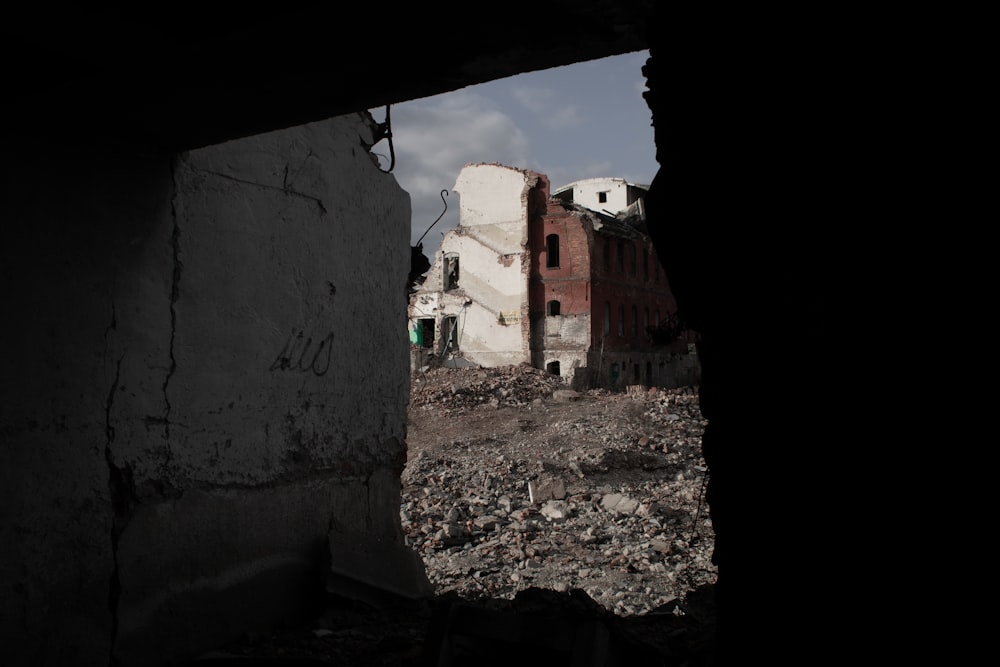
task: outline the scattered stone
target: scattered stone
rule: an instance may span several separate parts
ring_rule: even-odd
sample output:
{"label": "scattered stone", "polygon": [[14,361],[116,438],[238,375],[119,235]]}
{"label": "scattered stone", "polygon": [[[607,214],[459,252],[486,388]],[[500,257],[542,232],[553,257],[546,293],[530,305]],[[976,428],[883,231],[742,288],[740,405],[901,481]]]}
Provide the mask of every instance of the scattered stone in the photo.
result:
{"label": "scattered stone", "polygon": [[528,483],[529,499],[532,504],[538,504],[545,501],[553,499],[560,500],[566,498],[566,491],[564,483],[562,479],[549,477],[530,481]]}
{"label": "scattered stone", "polygon": [[[532,587],[571,591],[582,588],[605,608],[620,615],[641,615],[715,580],[713,532],[704,501],[705,470],[700,444],[704,423],[694,389],[645,389],[628,394],[596,390],[580,391],[578,400],[558,401],[553,394],[564,387],[560,378],[526,366],[499,369],[431,369],[413,381],[407,438],[408,458],[404,469],[400,513],[406,544],[420,555],[437,595],[453,593],[467,599],[511,600],[520,592]],[[484,411],[482,396],[500,403]]]}

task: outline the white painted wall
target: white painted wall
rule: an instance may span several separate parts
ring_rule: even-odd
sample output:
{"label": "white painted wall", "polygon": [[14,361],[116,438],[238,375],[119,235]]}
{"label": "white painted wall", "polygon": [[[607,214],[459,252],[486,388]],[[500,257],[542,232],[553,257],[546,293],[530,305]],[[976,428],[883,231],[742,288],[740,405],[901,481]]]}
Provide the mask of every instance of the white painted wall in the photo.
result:
{"label": "white painted wall", "polygon": [[501,253],[521,252],[527,236],[527,194],[537,181],[537,176],[528,171],[497,164],[471,164],[465,166],[458,175],[453,191],[460,194],[459,225],[469,228],[487,225],[492,229],[482,230],[482,235],[498,245],[494,249]]}
{"label": "white painted wall", "polygon": [[[537,175],[527,171],[494,164],[466,165],[458,175],[454,189],[460,196],[460,217],[458,227],[446,233],[419,295],[411,301],[409,313],[412,322],[436,303],[438,321],[447,316],[457,316],[460,328],[459,345],[462,356],[470,362],[489,367],[530,362],[526,323],[522,327],[522,320],[527,317],[527,271],[523,264],[527,234],[527,194],[537,181]],[[458,254],[460,275],[458,289],[443,291],[444,256],[453,253]]]}

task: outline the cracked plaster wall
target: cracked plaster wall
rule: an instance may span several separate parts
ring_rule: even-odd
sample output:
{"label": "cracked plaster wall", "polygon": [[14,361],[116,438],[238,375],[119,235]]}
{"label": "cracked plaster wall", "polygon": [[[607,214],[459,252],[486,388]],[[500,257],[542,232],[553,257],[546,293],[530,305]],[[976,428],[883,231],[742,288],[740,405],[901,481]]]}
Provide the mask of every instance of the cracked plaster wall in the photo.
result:
{"label": "cracked plaster wall", "polygon": [[361,115],[338,118],[176,155],[26,155],[4,167],[2,189],[8,217],[2,269],[8,311],[0,435],[0,538],[7,547],[0,558],[0,627],[11,664],[106,664],[113,654],[123,665],[156,663],[210,646],[241,630],[286,616],[309,590],[321,589],[328,531],[363,532],[394,543],[399,539],[398,476],[405,459],[405,412],[408,384],[403,294],[408,266],[409,200],[391,175],[381,172],[370,157],[371,125]]}
{"label": "cracked plaster wall", "polygon": [[[528,290],[525,264],[527,233],[527,196],[538,180],[538,175],[528,171],[495,164],[469,164],[462,169],[453,188],[460,196],[460,219],[458,227],[446,233],[427,280],[420,292],[436,295],[437,317],[456,316],[459,322],[459,343],[462,356],[472,362],[486,366],[513,365],[530,362],[530,353],[524,323],[527,319]],[[443,258],[446,253],[457,253],[460,259],[460,277],[458,289],[441,292],[443,269]],[[415,317],[427,316],[428,306],[419,303],[410,313]]]}

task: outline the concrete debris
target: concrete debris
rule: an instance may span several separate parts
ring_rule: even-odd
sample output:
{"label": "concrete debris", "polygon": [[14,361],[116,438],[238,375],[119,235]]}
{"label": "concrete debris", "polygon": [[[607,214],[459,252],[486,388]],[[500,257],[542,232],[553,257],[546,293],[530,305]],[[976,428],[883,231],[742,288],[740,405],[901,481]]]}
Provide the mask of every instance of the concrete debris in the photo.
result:
{"label": "concrete debris", "polygon": [[[407,545],[420,554],[437,595],[456,594],[465,599],[513,599],[519,592],[533,587],[551,590],[582,590],[610,612],[621,615],[644,614],[716,579],[712,562],[713,534],[704,498],[706,475],[699,442],[704,425],[694,389],[649,390],[615,394],[600,390],[580,393],[578,401],[556,401],[552,387],[557,377],[526,366],[499,369],[434,369],[414,380],[407,439],[410,456],[403,474],[401,521]],[[501,407],[487,405],[493,397],[501,401]]]}
{"label": "concrete debris", "polygon": [[433,405],[440,409],[444,415],[452,414],[465,408],[474,407],[494,401],[494,407],[515,407],[529,405],[536,399],[552,397],[556,392],[574,394],[578,393],[567,389],[563,378],[526,365],[498,368],[457,368],[433,367],[414,375],[411,382],[410,408]]}
{"label": "concrete debris", "polygon": [[528,487],[529,499],[531,503],[536,504],[552,499],[561,500],[566,497],[566,492],[564,482],[559,478],[548,477],[535,480],[529,480]]}

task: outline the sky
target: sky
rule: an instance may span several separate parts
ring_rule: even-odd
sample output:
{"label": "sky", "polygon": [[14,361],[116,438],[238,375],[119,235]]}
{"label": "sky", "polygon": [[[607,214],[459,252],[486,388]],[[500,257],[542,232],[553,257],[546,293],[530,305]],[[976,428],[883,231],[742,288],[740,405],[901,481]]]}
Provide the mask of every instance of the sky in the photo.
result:
{"label": "sky", "polygon": [[[548,175],[552,190],[578,180],[596,177],[617,177],[641,184],[650,184],[657,169],[650,112],[641,95],[646,85],[641,69],[648,57],[648,50],[525,74],[389,106],[395,164],[392,171],[400,186],[410,194],[412,213],[411,246],[422,236],[424,253],[432,261],[444,232],[457,226],[459,195],[451,191],[463,166],[472,163],[498,163]],[[372,148],[384,170],[390,167],[389,141],[383,139]],[[385,107],[369,110],[378,122],[385,120]],[[441,190],[449,191],[442,199]]]}

